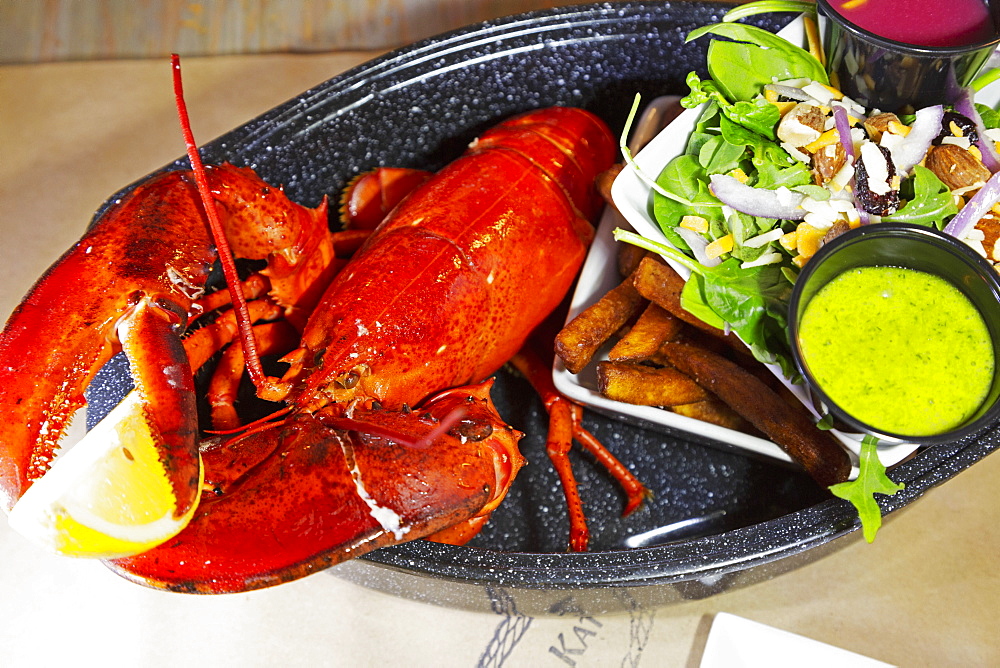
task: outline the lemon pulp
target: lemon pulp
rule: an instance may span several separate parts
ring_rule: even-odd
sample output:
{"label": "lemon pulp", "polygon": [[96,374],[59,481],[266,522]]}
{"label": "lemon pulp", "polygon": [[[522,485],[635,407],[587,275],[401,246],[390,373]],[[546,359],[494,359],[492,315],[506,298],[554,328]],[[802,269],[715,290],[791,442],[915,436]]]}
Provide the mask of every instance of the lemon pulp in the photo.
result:
{"label": "lemon pulp", "polygon": [[174,536],[186,526],[195,511],[200,484],[192,492],[196,501],[182,517],[173,517],[179,504],[154,443],[138,393],[133,391],[103,420],[72,448],[56,459],[47,473],[34,482],[10,512],[9,521],[13,529],[51,551],[72,556],[110,558],[134,555],[150,549]]}

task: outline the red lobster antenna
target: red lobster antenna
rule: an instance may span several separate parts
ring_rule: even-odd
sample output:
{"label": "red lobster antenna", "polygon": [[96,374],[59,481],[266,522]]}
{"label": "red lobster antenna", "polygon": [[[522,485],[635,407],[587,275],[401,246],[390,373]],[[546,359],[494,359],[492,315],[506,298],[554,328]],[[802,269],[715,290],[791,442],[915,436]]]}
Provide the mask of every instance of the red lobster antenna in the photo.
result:
{"label": "red lobster antenna", "polygon": [[[206,173],[192,130],[183,92],[179,54],[171,54],[175,100],[182,132],[195,181],[203,204],[236,315],[236,321],[243,348],[246,368],[257,390],[273,387],[271,380],[264,372],[262,368],[245,295],[241,287],[231,249],[223,229],[208,183]],[[459,407],[450,412],[434,429],[416,441],[405,435],[347,418],[339,418],[338,427],[345,429],[364,427],[365,431],[390,438],[410,447],[425,448],[455,425],[465,415],[465,410]],[[282,415],[288,411],[279,411],[276,415]],[[250,426],[251,431],[258,427]],[[274,415],[264,419],[273,419]]]}
{"label": "red lobster antenna", "polygon": [[271,384],[262,368],[255,338],[253,334],[246,298],[240,286],[238,275],[230,246],[224,232],[207,180],[206,172],[194,139],[186,104],[184,100],[179,54],[172,54],[171,59],[175,100],[182,132],[195,181],[203,204],[236,315],[236,321],[243,348],[247,370],[254,384],[259,390]]}

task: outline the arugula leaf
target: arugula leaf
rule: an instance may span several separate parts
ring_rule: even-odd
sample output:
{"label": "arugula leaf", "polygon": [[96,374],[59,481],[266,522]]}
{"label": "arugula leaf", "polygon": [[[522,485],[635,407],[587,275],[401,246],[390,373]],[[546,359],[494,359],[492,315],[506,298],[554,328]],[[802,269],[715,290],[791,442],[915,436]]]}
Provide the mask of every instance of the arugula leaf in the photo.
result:
{"label": "arugula leaf", "polygon": [[[720,120],[720,128],[723,138],[730,143],[747,146],[751,153],[751,161],[755,168],[755,181],[752,185],[769,189],[775,189],[780,186],[790,187],[814,183],[808,166],[791,158],[785,149],[773,140],[773,125],[769,132],[770,138],[752,130],[745,126],[734,121],[728,116],[723,116]],[[776,107],[768,103],[765,104],[776,112]],[[775,117],[774,126],[779,121]]]}
{"label": "arugula leaf", "polygon": [[717,35],[734,41],[713,40],[708,49],[708,70],[713,80],[730,101],[749,100],[761,92],[764,86],[772,82],[772,77],[782,80],[805,77],[825,84],[830,82],[824,67],[809,52],[766,30],[741,23],[721,23],[704,26],[689,33],[686,41],[691,41],[707,34]]}
{"label": "arugula leaf", "polygon": [[733,104],[720,105],[721,110],[727,119],[771,140],[776,140],[775,128],[780,120],[780,113],[776,106],[759,97],[749,101],[738,101]]}
{"label": "arugula leaf", "polygon": [[908,223],[943,229],[946,220],[957,213],[958,209],[950,190],[930,169],[917,165],[914,169],[914,177],[907,180],[907,188],[912,188],[909,201],[895,213],[881,218],[882,222]]}
{"label": "arugula leaf", "polygon": [[865,539],[869,543],[873,542],[882,523],[881,511],[874,497],[875,493],[891,495],[905,488],[903,484],[894,482],[886,476],[886,471],[878,456],[877,448],[878,438],[866,435],[862,441],[860,455],[859,474],[856,480],[834,485],[828,488],[835,496],[850,501],[858,511]]}
{"label": "arugula leaf", "polygon": [[715,82],[710,79],[702,80],[696,72],[692,71],[687,76],[685,82],[689,89],[689,94],[683,97],[680,101],[681,106],[688,109],[695,108],[703,104],[720,99],[728,103]]}

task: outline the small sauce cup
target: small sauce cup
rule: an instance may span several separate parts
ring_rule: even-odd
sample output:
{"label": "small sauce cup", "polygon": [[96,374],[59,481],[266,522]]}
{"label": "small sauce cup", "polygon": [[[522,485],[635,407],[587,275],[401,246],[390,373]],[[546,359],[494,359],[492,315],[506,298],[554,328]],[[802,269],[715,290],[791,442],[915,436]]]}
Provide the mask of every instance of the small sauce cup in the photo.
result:
{"label": "small sauce cup", "polygon": [[[948,442],[975,433],[1000,418],[1000,277],[994,268],[965,244],[937,230],[914,225],[879,223],[851,230],[826,244],[811,258],[797,278],[789,303],[788,328],[793,358],[816,402],[833,416],[837,427],[845,431],[869,434],[887,443],[911,443],[926,445]],[[983,316],[993,348],[994,366],[992,381],[984,401],[964,423],[943,433],[921,436],[887,432],[865,423],[851,415],[833,401],[810,371],[800,339],[800,328],[806,308],[820,289],[844,272],[861,267],[896,267],[920,271],[943,278],[961,291]],[[952,378],[949,383],[963,383],[963,378]]]}
{"label": "small sauce cup", "polygon": [[914,111],[923,107],[953,102],[958,92],[972,81],[1000,43],[1000,0],[988,0],[994,30],[991,38],[966,45],[934,47],[909,44],[886,38],[860,27],[837,12],[830,0],[817,0],[818,11],[826,20],[824,39],[828,69],[842,92],[866,107],[889,112]]}

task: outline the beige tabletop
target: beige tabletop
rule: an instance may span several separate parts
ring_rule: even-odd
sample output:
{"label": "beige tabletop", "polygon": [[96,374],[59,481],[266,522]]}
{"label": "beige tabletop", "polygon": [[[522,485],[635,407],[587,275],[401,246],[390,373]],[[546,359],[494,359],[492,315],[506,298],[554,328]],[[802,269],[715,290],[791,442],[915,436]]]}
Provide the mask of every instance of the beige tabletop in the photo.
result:
{"label": "beige tabletop", "polygon": [[[500,638],[508,613],[478,613],[440,607],[375,591],[346,580],[337,567],[294,583],[247,594],[207,598],[163,593],[128,584],[95,562],[48,556],[0,523],[0,662],[4,666],[95,664],[114,666],[416,665],[423,666],[698,666],[701,660],[707,632],[716,614],[724,611],[899,666],[1000,666],[997,620],[1000,615],[1000,506],[995,489],[1000,477],[1000,457],[994,454],[892,517],[872,546],[856,540],[828,557],[768,581],[699,601],[594,617],[554,616],[520,617],[518,634]],[[0,66],[0,315],[9,314],[35,278],[72,242],[107,195],[182,154],[166,62],[153,60]],[[375,54],[343,53],[335,55],[240,56],[190,59],[185,62],[186,87],[196,136],[204,142]]]}

